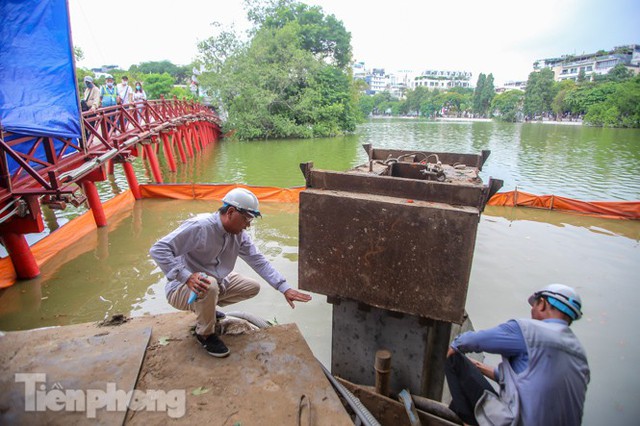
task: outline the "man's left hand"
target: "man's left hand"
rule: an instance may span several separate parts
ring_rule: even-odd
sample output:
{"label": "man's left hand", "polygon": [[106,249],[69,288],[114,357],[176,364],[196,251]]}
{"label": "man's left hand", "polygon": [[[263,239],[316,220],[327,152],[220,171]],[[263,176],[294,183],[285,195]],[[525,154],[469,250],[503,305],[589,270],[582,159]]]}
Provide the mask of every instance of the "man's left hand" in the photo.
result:
{"label": "man's left hand", "polygon": [[284,294],[285,298],[291,307],[295,309],[294,301],[303,302],[308,302],[313,298],[308,294],[300,292],[294,289],[288,289]]}

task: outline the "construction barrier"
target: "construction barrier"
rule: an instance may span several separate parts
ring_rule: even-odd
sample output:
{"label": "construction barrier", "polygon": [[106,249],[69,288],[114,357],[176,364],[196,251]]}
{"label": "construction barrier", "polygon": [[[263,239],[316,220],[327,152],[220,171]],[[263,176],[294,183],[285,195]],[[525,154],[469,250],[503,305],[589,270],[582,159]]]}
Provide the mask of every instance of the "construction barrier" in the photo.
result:
{"label": "construction barrier", "polygon": [[576,213],[604,218],[619,219],[640,219],[640,201],[619,202],[599,201],[582,201],[569,198],[551,195],[546,195],[540,196],[515,190],[509,192],[499,193],[495,194],[489,201],[487,205],[495,206],[526,207]]}
{"label": "construction barrier", "polygon": [[[96,224],[91,211],[88,211],[62,226],[30,247],[39,267],[59,254],[62,249],[78,241],[82,238],[96,230]],[[118,214],[122,214],[133,208],[135,200],[130,190],[126,191],[107,201],[103,204],[105,216],[109,219]],[[0,289],[10,286],[15,283],[17,276],[10,257],[0,258]]]}
{"label": "construction barrier", "polygon": [[[519,206],[579,213],[593,216],[620,219],[640,219],[640,202],[586,202],[550,195],[538,196],[518,191],[495,194],[487,204],[494,206]],[[265,187],[234,184],[149,184],[139,186],[142,198],[161,198],[187,200],[221,200],[229,190],[239,187],[246,188],[254,192],[260,201],[288,203],[298,203],[300,193],[305,187],[289,188]],[[97,228],[91,210],[69,222],[33,245],[31,249],[39,267],[59,254],[61,247],[66,247],[76,242]],[[127,191],[104,203],[104,212],[107,219],[132,209],[135,199],[131,191]],[[10,286],[16,282],[16,275],[10,257],[0,258],[0,289]]]}
{"label": "construction barrier", "polygon": [[166,198],[188,200],[186,199],[205,200],[221,200],[228,191],[235,188],[245,188],[251,190],[257,197],[261,201],[265,201],[289,203],[298,203],[299,199],[299,194],[305,187],[287,188],[253,186],[238,184],[165,184],[163,185],[141,185],[140,190],[143,198]]}

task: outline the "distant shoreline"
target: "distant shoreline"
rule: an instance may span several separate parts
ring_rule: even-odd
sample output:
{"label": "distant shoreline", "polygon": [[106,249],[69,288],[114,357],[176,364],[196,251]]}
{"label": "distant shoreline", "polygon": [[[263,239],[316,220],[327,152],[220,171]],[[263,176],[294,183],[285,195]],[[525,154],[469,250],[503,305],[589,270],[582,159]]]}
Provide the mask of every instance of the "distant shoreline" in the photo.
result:
{"label": "distant shoreline", "polygon": [[[492,122],[495,120],[488,118],[450,117],[439,117],[432,119],[425,119],[424,117],[408,116],[385,116],[376,115],[369,117],[373,119],[386,119],[390,118],[405,119],[423,119],[426,121],[457,122]],[[576,121],[535,120],[531,120],[529,121],[519,121],[515,123],[538,124],[543,124],[566,125],[579,126],[583,124],[582,120]]]}

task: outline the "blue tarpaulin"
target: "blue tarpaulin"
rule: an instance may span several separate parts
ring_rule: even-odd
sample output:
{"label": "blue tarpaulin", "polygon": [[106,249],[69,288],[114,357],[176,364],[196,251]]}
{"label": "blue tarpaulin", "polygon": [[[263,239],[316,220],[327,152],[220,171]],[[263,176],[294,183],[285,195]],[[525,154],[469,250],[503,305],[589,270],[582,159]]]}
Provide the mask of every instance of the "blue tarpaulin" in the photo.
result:
{"label": "blue tarpaulin", "polygon": [[4,130],[22,135],[43,136],[57,136],[63,138],[79,138],[81,134],[79,106],[68,10],[66,0],[0,0],[0,124]]}

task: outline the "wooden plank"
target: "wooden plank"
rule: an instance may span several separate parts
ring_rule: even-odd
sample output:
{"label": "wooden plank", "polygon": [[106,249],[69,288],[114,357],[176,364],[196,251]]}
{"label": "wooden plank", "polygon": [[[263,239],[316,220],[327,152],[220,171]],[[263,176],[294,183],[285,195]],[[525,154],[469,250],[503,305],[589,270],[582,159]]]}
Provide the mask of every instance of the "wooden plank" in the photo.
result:
{"label": "wooden plank", "polygon": [[[20,332],[9,332],[0,339],[0,424],[39,424],[60,425],[79,424],[122,425],[127,412],[126,403],[120,409],[106,410],[106,406],[110,403],[116,407],[116,394],[107,392],[109,385],[125,393],[133,391],[151,333],[151,327],[132,329],[86,327],[87,325],[62,327]],[[91,416],[89,392],[107,397],[104,403],[96,403],[95,419]],[[67,391],[79,391],[83,396],[81,405],[65,395]],[[25,376],[17,381],[16,374],[39,374],[40,376]],[[63,398],[57,403],[51,396],[56,393]],[[27,391],[31,385],[33,392]]]}
{"label": "wooden plank", "polygon": [[[357,397],[359,398],[362,403],[383,426],[411,426],[408,416],[402,403],[378,394],[370,388],[354,384],[338,377],[338,381]],[[457,424],[420,410],[417,410],[422,426],[453,426]]]}

